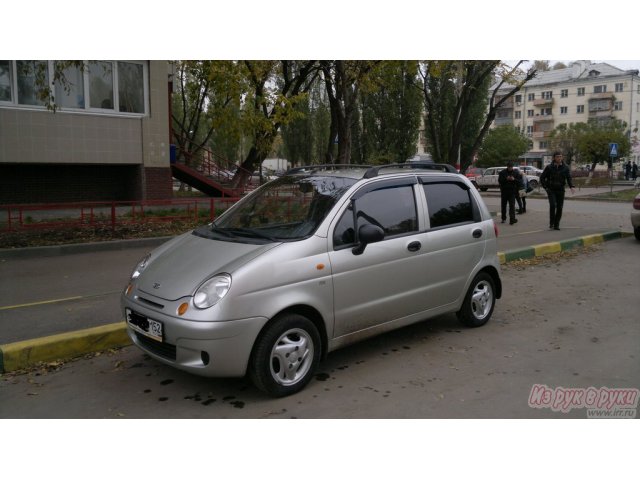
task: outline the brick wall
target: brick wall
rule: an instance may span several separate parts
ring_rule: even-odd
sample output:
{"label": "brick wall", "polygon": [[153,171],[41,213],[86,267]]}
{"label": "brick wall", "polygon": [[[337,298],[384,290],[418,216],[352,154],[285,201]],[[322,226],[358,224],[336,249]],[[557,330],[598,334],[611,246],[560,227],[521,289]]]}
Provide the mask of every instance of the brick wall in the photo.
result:
{"label": "brick wall", "polygon": [[173,196],[171,168],[162,167],[149,167],[144,168],[145,198],[147,200],[152,200],[169,199]]}

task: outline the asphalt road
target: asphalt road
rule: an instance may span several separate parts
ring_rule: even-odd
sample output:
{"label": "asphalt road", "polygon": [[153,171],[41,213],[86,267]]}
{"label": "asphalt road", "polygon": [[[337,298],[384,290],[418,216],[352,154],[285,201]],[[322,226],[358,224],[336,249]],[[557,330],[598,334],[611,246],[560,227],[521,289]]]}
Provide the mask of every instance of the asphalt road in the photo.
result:
{"label": "asphalt road", "polygon": [[[119,297],[121,290],[125,287],[132,269],[151,247],[139,247],[120,250],[73,254],[49,257],[0,259],[0,344],[4,344],[113,323],[120,321]],[[615,203],[569,200],[565,202],[565,212],[560,231],[548,231],[547,208],[547,199],[529,199],[527,213],[518,217],[520,221],[516,225],[499,224],[498,248],[503,251],[613,230],[632,231],[629,218],[630,205],[623,203]],[[499,197],[490,193],[483,195],[490,210],[494,212],[499,211]]]}
{"label": "asphalt road", "polygon": [[447,315],[380,336],[330,354],[311,383],[301,393],[282,399],[268,398],[243,379],[208,379],[187,374],[158,363],[132,346],[113,352],[65,363],[56,371],[36,371],[21,375],[4,375],[0,381],[0,418],[372,418],[586,418],[586,409],[577,407],[565,413],[529,406],[528,402],[533,386],[593,388],[640,388],[640,336],[638,282],[640,275],[640,246],[633,236],[596,245],[585,255],[566,255],[556,261],[520,266],[508,265],[503,268],[504,294],[488,324],[478,329],[461,328],[454,315]]}

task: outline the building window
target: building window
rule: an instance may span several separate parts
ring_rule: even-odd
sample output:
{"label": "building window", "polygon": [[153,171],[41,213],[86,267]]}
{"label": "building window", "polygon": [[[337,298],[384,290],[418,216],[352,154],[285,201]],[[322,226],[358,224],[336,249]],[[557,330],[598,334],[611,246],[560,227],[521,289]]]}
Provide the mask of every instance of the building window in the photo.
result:
{"label": "building window", "polygon": [[584,105],[578,105],[577,108],[576,113],[581,114],[579,113],[584,113]]}
{"label": "building window", "polygon": [[80,66],[71,65],[62,70],[66,82],[53,81],[55,68],[61,66],[55,61],[6,61],[0,61],[0,104],[18,107],[25,106],[45,108],[46,100],[38,90],[47,86],[51,89],[56,106],[62,111],[67,110],[93,112],[136,114],[143,114],[147,113],[148,83],[148,67],[146,62],[125,61],[89,61]]}
{"label": "building window", "polygon": [[533,127],[534,126],[530,125],[526,127],[526,131],[528,136],[531,136],[533,132]]}
{"label": "building window", "polygon": [[568,97],[568,89],[562,89],[561,92],[561,98],[564,98]]}
{"label": "building window", "polygon": [[624,84],[622,83],[616,83],[615,86],[615,92],[623,92]]}
{"label": "building window", "polygon": [[552,99],[552,91],[543,91],[541,95],[543,99],[548,99],[546,100]]}
{"label": "building window", "polygon": [[584,87],[580,87],[578,88],[577,89],[577,96],[584,96],[585,94],[585,89]]}
{"label": "building window", "polygon": [[49,76],[47,66],[47,62],[43,61],[16,61],[18,103],[22,105],[28,105],[45,106],[45,101],[38,97],[37,86],[37,81],[45,85],[49,85]]}
{"label": "building window", "polygon": [[540,115],[544,116],[548,116],[552,115],[552,108],[545,108],[540,110]]}
{"label": "building window", "polygon": [[619,111],[623,109],[623,102],[621,101],[618,101],[614,102],[614,109],[615,111]]}
{"label": "building window", "polygon": [[560,107],[560,114],[567,114],[568,112],[568,107],[564,106],[565,107]]}
{"label": "building window", "polygon": [[521,119],[521,116],[522,112],[520,111],[515,111],[514,114],[514,118],[517,119]]}
{"label": "building window", "polygon": [[528,94],[528,101],[532,101],[535,100],[535,93],[532,93]]}
{"label": "building window", "polygon": [[515,101],[518,105],[519,104],[522,102],[522,95],[518,94],[519,95],[515,95]]}
{"label": "building window", "polygon": [[69,66],[62,71],[67,82],[63,85],[58,81],[55,85],[55,94],[54,96],[55,102],[59,107],[76,108],[82,109],[85,107],[84,88],[84,75],[82,69],[76,66]]}
{"label": "building window", "polygon": [[6,60],[0,60],[0,102],[12,102],[12,87],[11,89],[12,81],[10,63],[10,61]]}
{"label": "building window", "polygon": [[131,113],[144,113],[144,99],[143,66],[142,64],[127,62],[117,62],[118,72],[119,111]]}
{"label": "building window", "polygon": [[606,93],[607,90],[607,86],[605,85],[595,85],[594,88],[593,93]]}
{"label": "building window", "polygon": [[529,117],[533,117],[534,115],[534,110],[527,110],[527,116]]}
{"label": "building window", "polygon": [[546,150],[548,147],[548,142],[544,141],[540,141],[542,142],[539,142],[539,149],[542,150]]}

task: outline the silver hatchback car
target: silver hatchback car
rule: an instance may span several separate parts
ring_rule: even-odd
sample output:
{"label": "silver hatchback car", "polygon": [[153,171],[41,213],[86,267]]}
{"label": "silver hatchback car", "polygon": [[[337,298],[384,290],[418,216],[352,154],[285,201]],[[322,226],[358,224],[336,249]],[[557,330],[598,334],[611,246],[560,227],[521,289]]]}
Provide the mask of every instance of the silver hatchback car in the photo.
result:
{"label": "silver hatchback car", "polygon": [[297,168],[246,196],[212,223],[172,239],[146,256],[136,267],[120,301],[132,342],[157,360],[194,374],[219,377],[248,375],[257,387],[276,397],[298,392],[310,381],[321,359],[329,352],[362,339],[453,311],[465,325],[476,327],[487,323],[502,289],[497,251],[497,227],[479,194],[466,177],[460,175],[449,165],[409,163],[379,167],[332,165]]}

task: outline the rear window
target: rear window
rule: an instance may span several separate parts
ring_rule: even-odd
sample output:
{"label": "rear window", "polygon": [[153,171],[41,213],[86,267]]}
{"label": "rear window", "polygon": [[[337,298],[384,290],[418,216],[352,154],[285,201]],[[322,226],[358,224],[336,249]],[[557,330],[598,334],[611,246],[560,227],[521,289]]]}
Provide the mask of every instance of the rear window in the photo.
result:
{"label": "rear window", "polygon": [[474,221],[474,211],[470,192],[460,184],[451,182],[453,183],[429,183],[423,185],[428,205],[430,224],[431,228],[445,227],[451,225]]}

